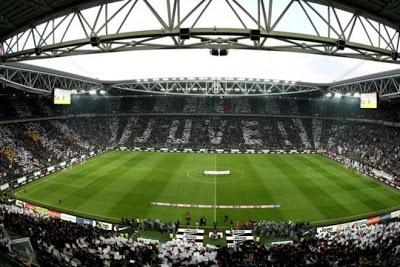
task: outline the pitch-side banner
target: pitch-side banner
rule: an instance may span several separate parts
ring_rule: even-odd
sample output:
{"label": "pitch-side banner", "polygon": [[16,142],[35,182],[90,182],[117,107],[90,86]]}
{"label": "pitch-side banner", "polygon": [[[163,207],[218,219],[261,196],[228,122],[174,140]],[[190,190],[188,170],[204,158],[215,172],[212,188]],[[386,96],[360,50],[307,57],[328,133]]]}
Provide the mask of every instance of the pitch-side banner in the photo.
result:
{"label": "pitch-side banner", "polygon": [[76,216],[70,215],[69,214],[61,213],[61,217],[60,215],[61,220],[69,221],[70,222],[76,223]]}
{"label": "pitch-side banner", "polygon": [[104,222],[98,221],[94,221],[93,224],[93,226],[98,228],[100,229],[107,230],[111,231],[112,229],[112,224]]}
{"label": "pitch-side banner", "polygon": [[400,218],[400,210],[392,212],[391,213],[391,218]]}
{"label": "pitch-side banner", "polygon": [[7,183],[0,186],[0,191],[3,191],[9,188],[9,184]]}

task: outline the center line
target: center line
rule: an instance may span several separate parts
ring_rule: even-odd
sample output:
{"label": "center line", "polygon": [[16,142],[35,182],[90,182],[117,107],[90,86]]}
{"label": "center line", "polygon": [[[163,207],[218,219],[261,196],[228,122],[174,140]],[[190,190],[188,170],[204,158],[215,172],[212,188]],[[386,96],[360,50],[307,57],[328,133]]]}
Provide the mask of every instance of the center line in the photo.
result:
{"label": "center line", "polygon": [[[214,191],[214,222],[216,222],[216,212],[217,208],[216,207],[217,203],[215,202],[217,202],[216,198],[217,192],[217,176],[215,173],[214,178],[215,176]],[[215,153],[215,171],[217,171],[217,156]]]}

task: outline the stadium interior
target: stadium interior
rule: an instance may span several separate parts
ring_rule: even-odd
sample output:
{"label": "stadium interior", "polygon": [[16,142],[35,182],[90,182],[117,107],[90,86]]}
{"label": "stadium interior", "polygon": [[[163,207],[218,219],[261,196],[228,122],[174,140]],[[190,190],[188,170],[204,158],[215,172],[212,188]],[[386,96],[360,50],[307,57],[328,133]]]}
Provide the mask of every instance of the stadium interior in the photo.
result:
{"label": "stadium interior", "polygon": [[[313,0],[256,1],[226,0],[224,9],[219,0],[165,1],[139,0],[91,0],[79,1],[53,0],[17,1],[7,0],[0,3],[0,266],[400,266],[400,74],[399,41],[400,6],[397,1],[336,1]],[[285,66],[274,74],[274,62],[249,63],[237,59],[229,70],[230,61],[221,67],[217,61],[236,57],[245,50],[254,53],[282,53],[287,55]],[[302,66],[315,74],[300,81],[290,63],[293,54],[319,60]],[[187,54],[174,64],[180,66],[173,77],[174,61],[160,59],[158,55],[148,61],[134,61],[138,54],[174,53],[185,50]],[[195,69],[201,64],[186,56],[199,50],[206,59],[203,70]],[[125,55],[130,59],[115,66],[108,63],[106,57],[115,54]],[[318,69],[332,57],[339,61],[327,67],[327,73],[319,74]],[[248,68],[253,77],[235,78],[238,70]],[[113,71],[126,73],[123,79],[111,79]],[[105,65],[109,76],[101,77]]]}

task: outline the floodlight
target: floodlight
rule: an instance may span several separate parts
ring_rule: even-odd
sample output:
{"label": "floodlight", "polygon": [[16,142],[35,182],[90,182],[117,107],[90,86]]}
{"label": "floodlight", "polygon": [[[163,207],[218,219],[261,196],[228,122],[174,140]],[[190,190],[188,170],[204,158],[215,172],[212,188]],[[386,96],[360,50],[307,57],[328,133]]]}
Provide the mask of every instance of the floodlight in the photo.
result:
{"label": "floodlight", "polygon": [[92,36],[90,39],[90,43],[92,47],[98,47],[100,43],[100,38],[97,36]]}
{"label": "floodlight", "polygon": [[96,90],[90,90],[89,93],[91,95],[96,95],[97,91],[96,93]]}
{"label": "floodlight", "polygon": [[226,49],[217,49],[213,48],[210,50],[210,54],[213,56],[227,56],[228,54],[228,50]]}
{"label": "floodlight", "polygon": [[218,56],[219,54],[219,53],[218,49],[211,49],[210,52],[211,55],[214,56]]}
{"label": "floodlight", "polygon": [[228,50],[226,49],[220,49],[219,55],[222,56],[227,56],[228,54]]}
{"label": "floodlight", "polygon": [[342,95],[341,93],[335,93],[334,97],[335,95],[335,98],[339,98],[343,96]]}
{"label": "floodlight", "polygon": [[336,46],[338,50],[344,50],[346,46],[346,41],[344,40],[339,39],[338,41],[337,39]]}
{"label": "floodlight", "polygon": [[181,28],[180,31],[179,36],[181,40],[185,40],[190,39],[190,29],[188,28]]}
{"label": "floodlight", "polygon": [[399,53],[397,52],[392,52],[392,55],[391,56],[394,61],[397,61],[399,57]]}
{"label": "floodlight", "polygon": [[260,41],[260,30],[251,30],[250,33],[250,39],[253,41]]}
{"label": "floodlight", "polygon": [[37,47],[34,49],[35,53],[36,56],[40,56],[42,52],[42,49],[39,47]]}

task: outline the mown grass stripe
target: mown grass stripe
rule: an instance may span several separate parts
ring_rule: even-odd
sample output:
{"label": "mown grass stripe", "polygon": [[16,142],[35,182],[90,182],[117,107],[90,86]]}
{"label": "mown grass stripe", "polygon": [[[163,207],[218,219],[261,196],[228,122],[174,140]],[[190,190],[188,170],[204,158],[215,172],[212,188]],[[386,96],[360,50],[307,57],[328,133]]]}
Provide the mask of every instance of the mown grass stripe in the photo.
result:
{"label": "mown grass stripe", "polygon": [[[349,182],[351,181],[356,186],[362,186],[365,188],[371,188],[375,189],[372,194],[377,198],[381,198],[385,199],[385,203],[390,203],[390,205],[397,205],[399,202],[395,200],[400,191],[384,183],[379,181],[372,177],[369,177],[354,170],[348,169],[337,162],[329,158],[321,156],[317,157],[313,157],[312,159],[318,162],[321,167],[322,168],[337,175],[341,173],[349,176]],[[326,162],[324,164],[320,162]]]}
{"label": "mown grass stripe", "polygon": [[[125,195],[129,193],[129,188],[126,184],[134,184],[137,179],[132,174],[132,168],[137,168],[142,165],[147,165],[146,161],[152,161],[150,153],[144,153],[131,158],[125,162],[115,170],[109,173],[110,179],[105,183],[98,183],[94,186],[97,191],[94,195],[92,195],[90,200],[97,201],[100,205],[94,208],[100,209],[103,213],[114,208],[116,201]],[[85,201],[77,208],[88,210],[93,209],[93,207],[89,201]],[[130,176],[130,181],[125,181],[120,179],[126,175]],[[123,185],[123,187],[118,186],[118,187],[113,186],[116,182]],[[113,194],[107,194],[110,192],[116,192]]]}
{"label": "mown grass stripe", "polygon": [[[91,180],[90,177],[94,179],[98,178],[96,174],[97,173],[101,174],[108,166],[120,162],[123,157],[112,160],[107,160],[93,172],[91,172],[91,176],[82,175],[72,180],[69,174],[70,170],[65,170],[58,172],[54,174],[31,183],[24,187],[29,193],[32,197],[37,198],[47,198],[52,194],[54,198],[54,203],[56,203],[58,196],[63,195],[65,198],[65,188],[62,186],[57,186],[51,183],[48,183],[48,181],[53,181],[54,179],[59,182],[68,183],[73,182],[77,180]],[[77,169],[82,170],[86,169],[86,164],[80,164],[73,167],[73,169]],[[90,162],[96,164],[100,161],[103,162],[103,158],[100,156],[99,158],[91,159]],[[131,155],[126,155],[127,157],[131,157]]]}
{"label": "mown grass stripe", "polygon": [[341,188],[345,192],[353,191],[349,195],[355,200],[367,207],[372,211],[375,210],[379,210],[387,206],[372,195],[366,194],[358,190],[366,187],[361,187],[349,182],[349,175],[338,175],[334,172],[329,172],[323,168],[313,162],[309,159],[301,156],[296,159],[300,161],[304,164],[309,167],[321,175],[321,178],[334,183],[337,187]]}
{"label": "mown grass stripe", "polygon": [[287,157],[275,164],[280,167],[281,167],[282,171],[293,183],[302,193],[305,197],[309,199],[314,205],[327,219],[332,217],[335,211],[339,211],[345,215],[343,216],[349,216],[352,214],[347,208],[342,205],[337,201],[327,192],[312,180],[292,166],[293,162],[288,162]]}
{"label": "mown grass stripe", "polygon": [[[269,203],[277,205],[283,204],[278,202],[280,201],[274,196],[271,185],[271,181],[267,180],[263,178],[263,173],[265,173],[265,166],[271,166],[268,164],[262,165],[258,165],[259,160],[251,160],[249,155],[244,155],[242,161],[245,165],[249,167],[247,170],[253,179],[254,187],[259,189],[255,191],[263,191],[263,195],[259,197]],[[274,211],[275,215],[280,217],[285,218],[284,212],[280,208],[275,210]],[[269,160],[265,158],[261,158],[262,162],[263,161]],[[258,203],[258,198],[256,203]],[[260,187],[261,185],[261,189],[259,187]]]}
{"label": "mown grass stripe", "polygon": [[115,160],[112,164],[108,164],[105,166],[99,165],[98,171],[95,171],[96,175],[93,174],[93,178],[82,188],[75,191],[67,197],[61,196],[64,198],[61,204],[62,205],[68,204],[71,209],[76,209],[81,206],[86,204],[86,202],[90,202],[93,197],[100,192],[115,178],[114,173],[116,171],[127,162],[135,160],[136,161],[149,156],[144,154],[133,155],[125,154],[121,160]]}

